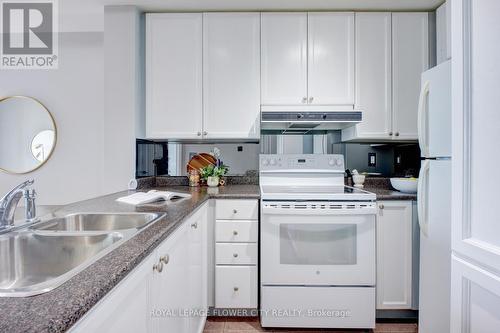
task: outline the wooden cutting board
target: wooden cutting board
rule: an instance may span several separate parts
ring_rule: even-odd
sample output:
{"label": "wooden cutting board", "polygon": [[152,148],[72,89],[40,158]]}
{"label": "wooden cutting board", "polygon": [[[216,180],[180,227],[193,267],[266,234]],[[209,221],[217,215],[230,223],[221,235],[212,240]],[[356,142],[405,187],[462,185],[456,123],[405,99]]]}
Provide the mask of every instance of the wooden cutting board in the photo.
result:
{"label": "wooden cutting board", "polygon": [[187,172],[189,173],[190,170],[199,170],[209,165],[216,165],[216,161],[215,157],[210,154],[206,153],[200,153],[198,154],[193,156],[187,165]]}

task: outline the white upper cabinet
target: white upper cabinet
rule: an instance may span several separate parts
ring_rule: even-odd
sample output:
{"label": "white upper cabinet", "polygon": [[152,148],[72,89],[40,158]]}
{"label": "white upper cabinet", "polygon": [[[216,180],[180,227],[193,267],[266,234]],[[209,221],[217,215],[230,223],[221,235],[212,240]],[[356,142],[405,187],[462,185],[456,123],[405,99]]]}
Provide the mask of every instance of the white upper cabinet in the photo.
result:
{"label": "white upper cabinet", "polygon": [[262,71],[261,75],[262,83],[262,93],[261,100],[263,105],[294,105],[307,103],[307,13],[262,13],[261,23]]}
{"label": "white upper cabinet", "polygon": [[262,105],[268,106],[277,105],[348,105],[352,106],[354,102],[354,13],[262,13]]}
{"label": "white upper cabinet", "polygon": [[391,13],[356,13],[356,41],[355,46],[356,50],[355,61],[356,72],[355,79],[356,83],[355,102],[355,109],[361,110],[363,119],[361,123],[343,131],[342,135],[344,140],[352,138],[363,139],[391,139],[392,117],[392,72],[391,49],[392,40],[391,33]]}
{"label": "white upper cabinet", "polygon": [[342,130],[342,141],[406,141],[417,140],[417,112],[420,89],[421,74],[428,68],[429,51],[428,46],[428,13],[356,13],[355,64],[356,69],[355,82],[355,108],[361,110],[363,115],[362,123]]}
{"label": "white upper cabinet", "polygon": [[395,139],[400,140],[417,140],[418,136],[417,125],[417,112],[420,89],[421,73],[428,69],[429,58],[428,41],[428,13],[392,13],[392,54],[393,68],[392,72],[393,86],[392,102],[393,112],[393,118],[392,120]]}
{"label": "white upper cabinet", "polygon": [[202,13],[179,13],[146,14],[146,138],[196,138],[201,136],[202,124]]}
{"label": "white upper cabinet", "polygon": [[203,17],[203,106],[204,138],[259,138],[260,134],[259,126],[260,104],[260,13],[205,13]]}
{"label": "white upper cabinet", "polygon": [[309,104],[327,105],[354,105],[354,13],[338,12],[340,13],[308,13],[308,100]]}

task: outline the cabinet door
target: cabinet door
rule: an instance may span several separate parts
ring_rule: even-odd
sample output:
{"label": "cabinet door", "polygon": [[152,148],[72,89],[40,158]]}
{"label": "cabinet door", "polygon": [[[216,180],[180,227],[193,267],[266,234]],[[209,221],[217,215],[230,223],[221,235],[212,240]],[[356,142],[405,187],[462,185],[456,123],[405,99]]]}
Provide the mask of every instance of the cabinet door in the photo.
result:
{"label": "cabinet door", "polygon": [[163,13],[165,14],[146,14],[146,137],[151,138],[165,139],[170,138],[201,138],[202,124],[202,13],[176,14]]}
{"label": "cabinet door", "polygon": [[259,126],[260,104],[260,13],[205,13],[203,21],[204,68],[203,105],[204,138],[250,138],[257,139],[260,135]]}
{"label": "cabinet door", "polygon": [[[190,310],[187,294],[190,289],[188,275],[188,263],[189,257],[188,252],[189,230],[189,226],[185,223],[174,232],[167,241],[159,246],[156,252],[157,256],[156,263],[162,267],[161,272],[155,270],[153,275],[152,304],[152,319],[153,332],[157,333],[170,332],[178,332],[180,333],[189,332],[189,320],[185,312]],[[160,258],[166,258],[162,263],[158,262]]]}
{"label": "cabinet door", "polygon": [[377,221],[377,281],[376,285],[377,295],[377,309],[411,309],[412,303],[412,205],[411,201],[378,201],[379,207]]}
{"label": "cabinet door", "polygon": [[205,324],[207,307],[207,279],[208,275],[207,268],[207,233],[207,203],[185,222],[188,224],[188,255],[189,257],[187,274],[188,286],[184,292],[188,295],[189,302],[188,307],[192,311],[188,318],[189,324],[189,332],[193,333],[202,332]]}
{"label": "cabinet door", "polygon": [[261,43],[262,61],[261,73],[262,83],[262,105],[298,105],[307,102],[307,13],[262,13],[261,19],[262,39]]}
{"label": "cabinet door", "polygon": [[153,271],[151,269],[156,257],[151,255],[123,280],[116,286],[91,310],[71,328],[71,332],[110,332],[123,333],[150,332],[151,328],[150,299],[150,295],[152,288]]}
{"label": "cabinet door", "polygon": [[354,104],[354,13],[308,13],[308,104],[331,105],[350,105]]}
{"label": "cabinet door", "polygon": [[429,56],[428,45],[428,13],[392,13],[392,40],[393,80],[392,84],[393,90],[392,98],[393,104],[393,125],[394,139],[399,140],[417,140],[418,136],[417,129],[417,112],[420,87],[421,75],[428,67]]}
{"label": "cabinet door", "polygon": [[497,108],[500,103],[500,63],[500,45],[499,41],[500,21],[497,16],[500,11],[500,1],[494,0],[471,1],[467,0],[454,0],[452,4],[452,96],[452,188],[451,194],[452,204],[452,239],[451,332],[472,333],[476,332],[487,333],[500,332],[500,225],[497,211],[498,203],[497,189],[500,184],[499,177],[490,177],[488,172],[483,171],[486,165],[499,165],[500,157],[495,151],[495,143],[500,142],[500,115]]}
{"label": "cabinet door", "polygon": [[356,42],[355,47],[356,51],[355,60],[356,72],[355,85],[356,89],[355,98],[355,108],[362,111],[363,122],[355,126],[355,137],[346,137],[345,132],[350,132],[354,129],[343,131],[343,140],[348,139],[390,139],[392,124],[392,71],[391,48],[392,39],[391,34],[391,13],[356,13]]}

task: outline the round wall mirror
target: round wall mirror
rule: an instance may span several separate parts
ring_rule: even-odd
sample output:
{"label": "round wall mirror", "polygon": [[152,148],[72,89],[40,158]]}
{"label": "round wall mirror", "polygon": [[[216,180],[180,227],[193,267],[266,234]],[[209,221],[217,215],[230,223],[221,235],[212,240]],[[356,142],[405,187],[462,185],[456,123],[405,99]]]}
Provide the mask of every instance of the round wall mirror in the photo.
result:
{"label": "round wall mirror", "polygon": [[37,169],[45,163],[50,157],[55,147],[57,134],[56,126],[52,116],[45,106],[35,99],[24,96],[13,96],[0,99],[0,170],[12,173],[27,173]]}

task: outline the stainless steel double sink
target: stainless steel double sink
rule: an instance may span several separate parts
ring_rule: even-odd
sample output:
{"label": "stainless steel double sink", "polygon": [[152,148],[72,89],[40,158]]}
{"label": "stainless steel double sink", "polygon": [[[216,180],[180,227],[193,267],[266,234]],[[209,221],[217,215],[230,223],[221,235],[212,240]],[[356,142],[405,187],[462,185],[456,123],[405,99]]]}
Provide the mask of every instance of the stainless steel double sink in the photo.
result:
{"label": "stainless steel double sink", "polygon": [[24,297],[40,294],[54,289],[114,249],[126,240],[131,238],[141,229],[160,219],[165,214],[153,213],[79,213],[49,219],[23,228],[0,235],[0,297]]}

